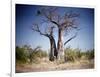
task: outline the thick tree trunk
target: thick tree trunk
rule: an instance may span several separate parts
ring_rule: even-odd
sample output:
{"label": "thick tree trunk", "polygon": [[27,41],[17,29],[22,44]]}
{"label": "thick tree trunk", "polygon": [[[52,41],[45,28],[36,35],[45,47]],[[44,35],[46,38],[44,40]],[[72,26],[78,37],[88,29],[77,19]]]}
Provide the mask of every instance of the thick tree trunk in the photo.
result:
{"label": "thick tree trunk", "polygon": [[52,39],[50,39],[50,48],[49,59],[50,61],[54,61],[54,54],[53,51],[54,53],[54,48]]}
{"label": "thick tree trunk", "polygon": [[55,59],[56,57],[57,59],[57,50],[55,41],[53,37],[54,36],[50,36],[49,41],[50,39],[50,50],[49,59],[50,61],[54,61]]}
{"label": "thick tree trunk", "polygon": [[58,60],[64,60],[64,51],[63,38],[63,29],[59,29],[58,32],[58,42],[57,46],[58,54]]}

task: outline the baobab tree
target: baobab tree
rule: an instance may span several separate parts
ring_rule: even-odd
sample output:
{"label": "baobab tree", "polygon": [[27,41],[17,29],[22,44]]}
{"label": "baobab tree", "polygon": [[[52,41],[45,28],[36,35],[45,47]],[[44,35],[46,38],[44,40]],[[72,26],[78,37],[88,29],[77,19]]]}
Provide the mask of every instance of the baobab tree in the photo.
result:
{"label": "baobab tree", "polygon": [[47,29],[46,28],[44,33],[40,28],[41,24],[39,27],[39,24],[33,24],[32,29],[32,30],[37,32],[41,34],[39,35],[42,35],[48,38],[49,38],[50,44],[50,48],[49,59],[50,61],[54,61],[55,57],[57,60],[57,50],[55,40],[53,34],[53,29],[56,27],[52,26],[49,26]]}
{"label": "baobab tree", "polygon": [[76,37],[77,34],[75,34],[75,36],[73,36],[66,41],[65,40],[65,44],[63,39],[64,37],[64,33],[69,33],[69,31],[74,29],[78,30],[78,24],[76,23],[77,19],[79,16],[80,15],[71,11],[69,12],[65,12],[64,14],[58,13],[60,12],[58,8],[52,7],[45,7],[47,8],[42,8],[37,11],[37,12],[40,16],[44,16],[45,17],[44,21],[50,23],[51,23],[57,27],[58,29],[58,38],[57,49],[57,53],[58,51],[57,57],[59,60],[64,59],[64,45],[65,45],[70,41]]}

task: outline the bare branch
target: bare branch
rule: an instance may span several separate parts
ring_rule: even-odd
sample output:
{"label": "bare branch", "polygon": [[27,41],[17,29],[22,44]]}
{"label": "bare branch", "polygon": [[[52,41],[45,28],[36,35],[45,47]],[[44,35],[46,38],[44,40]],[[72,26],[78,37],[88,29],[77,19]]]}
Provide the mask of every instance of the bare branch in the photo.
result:
{"label": "bare branch", "polygon": [[42,47],[38,46],[32,51],[36,51],[40,49]]}
{"label": "bare branch", "polygon": [[58,23],[55,21],[52,20],[50,21],[59,27],[60,26],[59,23]]}
{"label": "bare branch", "polygon": [[[44,8],[39,11],[36,12],[40,14],[43,16],[47,19],[46,22],[48,21],[58,26],[59,26],[58,20],[59,21],[61,21],[57,19],[60,19],[56,12],[57,8]],[[59,18],[56,18],[57,17]],[[54,20],[55,19],[57,20]]]}
{"label": "bare branch", "polygon": [[[79,14],[72,12],[74,11],[66,12],[65,13],[62,17],[62,15],[59,15],[59,13],[57,11],[58,8],[56,6],[55,8],[53,7],[49,8],[48,6],[47,8],[43,8],[37,11],[38,14],[40,14],[46,18],[48,20],[45,20],[45,22],[49,22],[48,21],[54,24],[59,28],[65,29],[66,28],[72,28],[76,29],[77,27],[75,25],[75,18],[79,17]],[[74,25],[74,26],[73,27],[73,25]]]}
{"label": "bare branch", "polygon": [[68,28],[72,28],[77,29],[77,26],[74,25],[77,25],[76,22],[77,19],[75,19],[79,17],[79,14],[71,12],[67,13],[67,11],[63,17],[63,23],[62,21],[61,26],[64,28],[62,29]]}
{"label": "bare branch", "polygon": [[69,11],[71,12],[64,14],[69,18],[74,18],[79,17],[79,14],[77,13],[72,12],[74,11]]}
{"label": "bare branch", "polygon": [[42,32],[40,29],[38,24],[33,24],[32,30],[40,33],[40,35],[43,35],[48,37],[48,34]]}
{"label": "bare branch", "polygon": [[77,32],[73,37],[69,38],[64,44],[65,45],[70,41],[76,37],[77,36]]}
{"label": "bare branch", "polygon": [[37,24],[33,24],[32,30],[37,32],[41,34],[39,35],[43,35],[50,38],[52,35],[53,37],[53,31],[55,27],[53,26],[48,26],[48,27],[44,29],[46,30],[42,32],[39,25]]}

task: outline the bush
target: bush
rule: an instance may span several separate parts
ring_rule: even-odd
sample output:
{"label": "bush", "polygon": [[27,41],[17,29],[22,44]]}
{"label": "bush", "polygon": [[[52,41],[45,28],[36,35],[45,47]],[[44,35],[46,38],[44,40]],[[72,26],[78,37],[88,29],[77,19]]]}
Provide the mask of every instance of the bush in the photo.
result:
{"label": "bush", "polygon": [[86,59],[90,59],[88,60],[93,59],[94,59],[94,50],[95,49],[82,52],[80,49],[76,48],[78,49],[71,49],[70,47],[65,49],[65,53],[64,58],[65,56],[65,63],[66,61],[70,61],[74,62],[75,60]]}
{"label": "bush", "polygon": [[34,49],[33,49],[29,46],[25,45],[22,47],[18,47],[17,45],[16,50],[16,62],[25,63],[29,62],[31,63],[35,62],[33,63],[37,63],[39,59],[47,56],[47,53],[45,51],[41,50],[39,46]]}
{"label": "bush", "polygon": [[64,58],[65,56],[65,61],[73,61],[74,62],[76,60],[77,56],[76,52],[69,48],[66,48],[65,50],[65,54]]}
{"label": "bush", "polygon": [[16,61],[19,61],[21,63],[26,63],[28,58],[27,51],[26,53],[24,48],[21,48],[17,46],[16,49]]}
{"label": "bush", "polygon": [[94,49],[92,50],[88,50],[86,53],[87,60],[88,59],[93,59],[94,57]]}
{"label": "bush", "polygon": [[31,52],[29,59],[30,57],[30,61],[31,63],[34,62],[38,61],[39,58],[42,59],[40,58],[47,57],[47,53],[46,52],[41,50],[41,49],[38,50],[33,51],[35,50],[33,50],[32,54]]}

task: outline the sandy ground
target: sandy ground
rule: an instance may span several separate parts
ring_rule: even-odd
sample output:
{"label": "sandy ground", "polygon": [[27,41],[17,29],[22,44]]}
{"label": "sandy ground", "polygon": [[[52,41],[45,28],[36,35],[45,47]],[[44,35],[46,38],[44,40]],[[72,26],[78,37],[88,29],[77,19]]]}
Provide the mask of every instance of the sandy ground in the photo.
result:
{"label": "sandy ground", "polygon": [[87,60],[82,60],[73,62],[59,63],[57,61],[53,62],[48,61],[50,60],[44,59],[38,64],[34,64],[36,63],[30,64],[24,64],[22,65],[16,64],[16,73],[20,73],[24,72],[22,73],[27,72],[34,72],[47,71],[51,71],[64,70],[69,70],[82,69],[93,69],[94,67],[94,60],[89,60],[91,61]]}

